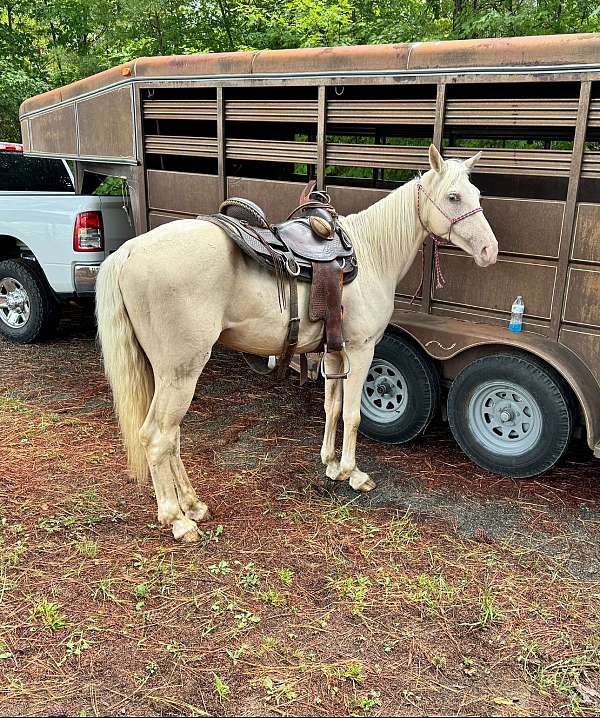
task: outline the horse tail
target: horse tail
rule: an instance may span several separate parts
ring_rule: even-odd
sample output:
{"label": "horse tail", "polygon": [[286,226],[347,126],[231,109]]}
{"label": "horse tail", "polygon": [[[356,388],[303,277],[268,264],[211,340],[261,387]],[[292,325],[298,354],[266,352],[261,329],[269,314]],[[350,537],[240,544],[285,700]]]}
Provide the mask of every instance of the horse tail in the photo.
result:
{"label": "horse tail", "polygon": [[127,455],[129,469],[140,483],[148,480],[148,464],[139,433],[148,413],[154,392],[154,381],[150,363],[138,341],[123,299],[119,283],[121,272],[129,256],[129,249],[124,246],[104,260],[98,273],[96,285],[96,311],[99,341],[101,346],[105,372],[113,393],[113,401]]}

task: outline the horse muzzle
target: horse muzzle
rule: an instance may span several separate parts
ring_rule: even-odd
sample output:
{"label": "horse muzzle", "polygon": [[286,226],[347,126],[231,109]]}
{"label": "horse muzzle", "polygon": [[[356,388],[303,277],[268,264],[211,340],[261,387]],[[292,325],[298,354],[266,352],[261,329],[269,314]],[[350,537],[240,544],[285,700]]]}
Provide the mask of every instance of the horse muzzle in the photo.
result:
{"label": "horse muzzle", "polygon": [[498,251],[497,243],[489,243],[481,247],[479,251],[473,255],[477,265],[481,267],[486,267],[495,263],[497,259]]}

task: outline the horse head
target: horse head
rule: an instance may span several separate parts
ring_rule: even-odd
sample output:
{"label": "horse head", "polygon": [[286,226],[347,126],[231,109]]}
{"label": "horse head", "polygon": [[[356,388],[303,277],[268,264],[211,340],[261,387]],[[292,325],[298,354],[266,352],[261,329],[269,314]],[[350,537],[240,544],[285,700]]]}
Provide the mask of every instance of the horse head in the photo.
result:
{"label": "horse head", "polygon": [[464,161],[453,159],[444,160],[435,146],[431,145],[429,149],[429,161],[432,168],[422,176],[417,184],[417,200],[419,219],[424,229],[435,239],[453,244],[473,257],[477,265],[485,267],[496,262],[498,250],[498,243],[480,205],[480,192],[470,181],[469,172],[481,156],[481,152]]}

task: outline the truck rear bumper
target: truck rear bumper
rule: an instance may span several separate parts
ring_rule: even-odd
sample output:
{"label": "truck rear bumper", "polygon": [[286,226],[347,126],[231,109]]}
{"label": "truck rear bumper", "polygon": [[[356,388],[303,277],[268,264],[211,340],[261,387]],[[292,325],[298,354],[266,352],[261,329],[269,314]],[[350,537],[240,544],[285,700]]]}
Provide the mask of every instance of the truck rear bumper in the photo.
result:
{"label": "truck rear bumper", "polygon": [[96,280],[100,264],[88,264],[84,265],[74,265],[74,282],[75,290],[77,295],[87,295],[94,294]]}

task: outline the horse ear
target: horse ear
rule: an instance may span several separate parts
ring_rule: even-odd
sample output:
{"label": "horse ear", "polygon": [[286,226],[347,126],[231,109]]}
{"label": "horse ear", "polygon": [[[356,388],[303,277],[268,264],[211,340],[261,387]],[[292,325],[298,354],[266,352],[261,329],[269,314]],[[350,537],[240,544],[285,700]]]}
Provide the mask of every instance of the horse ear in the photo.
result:
{"label": "horse ear", "polygon": [[436,146],[432,143],[429,147],[429,160],[431,168],[439,174],[442,170],[444,165],[444,161]]}
{"label": "horse ear", "polygon": [[468,171],[470,171],[474,165],[478,162],[482,155],[482,151],[480,151],[472,157],[464,161],[464,165]]}

